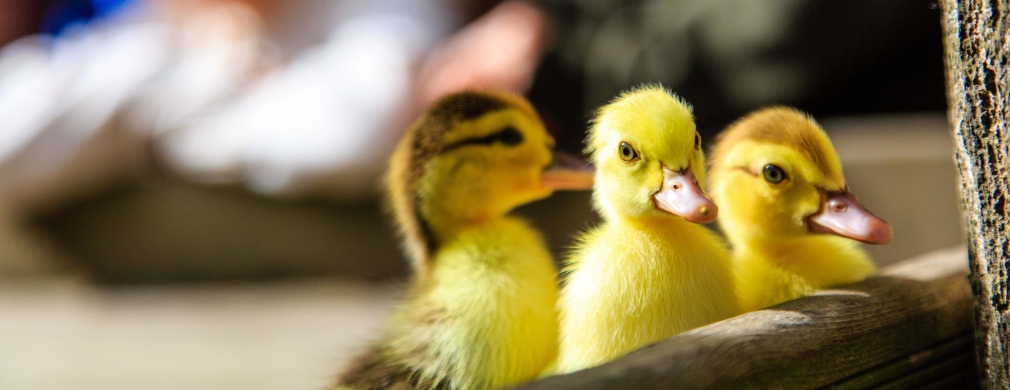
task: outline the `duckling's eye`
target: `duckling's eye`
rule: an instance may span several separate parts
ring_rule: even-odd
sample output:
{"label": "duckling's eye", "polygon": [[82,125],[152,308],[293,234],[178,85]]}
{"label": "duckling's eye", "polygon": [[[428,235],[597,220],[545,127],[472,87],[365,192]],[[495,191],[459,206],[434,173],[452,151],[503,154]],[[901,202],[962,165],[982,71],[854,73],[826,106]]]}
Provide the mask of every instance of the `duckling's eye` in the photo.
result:
{"label": "duckling's eye", "polygon": [[516,129],[512,127],[507,127],[498,133],[498,141],[508,146],[515,146],[523,142],[523,135]]}
{"label": "duckling's eye", "polygon": [[696,132],[695,141],[695,142],[694,146],[696,150],[700,150],[701,146],[701,141],[702,141],[699,133]]}
{"label": "duckling's eye", "polygon": [[630,162],[638,158],[638,154],[635,150],[629,143],[625,142],[621,142],[619,146],[619,153],[622,160],[626,162]]}
{"label": "duckling's eye", "polygon": [[763,169],[763,176],[768,183],[776,184],[782,182],[786,177],[785,172],[779,167],[773,164],[767,164]]}

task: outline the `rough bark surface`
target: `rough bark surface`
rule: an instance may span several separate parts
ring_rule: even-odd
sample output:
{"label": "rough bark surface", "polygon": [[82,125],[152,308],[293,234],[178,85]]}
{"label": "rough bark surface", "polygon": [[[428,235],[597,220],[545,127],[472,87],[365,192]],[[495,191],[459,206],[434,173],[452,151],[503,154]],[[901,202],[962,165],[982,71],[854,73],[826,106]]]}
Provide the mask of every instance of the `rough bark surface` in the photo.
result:
{"label": "rough bark surface", "polygon": [[975,299],[976,343],[984,384],[990,388],[1010,389],[1010,366],[1007,359],[1010,334],[1008,311],[1010,300],[1007,271],[1010,252],[1010,233],[1008,227],[1007,199],[1010,195],[1008,184],[1008,149],[1010,142],[1008,92],[1010,88],[1010,4],[1005,0],[941,0],[944,18],[949,106],[955,141],[955,157],[961,180],[963,206],[967,229],[972,289]]}

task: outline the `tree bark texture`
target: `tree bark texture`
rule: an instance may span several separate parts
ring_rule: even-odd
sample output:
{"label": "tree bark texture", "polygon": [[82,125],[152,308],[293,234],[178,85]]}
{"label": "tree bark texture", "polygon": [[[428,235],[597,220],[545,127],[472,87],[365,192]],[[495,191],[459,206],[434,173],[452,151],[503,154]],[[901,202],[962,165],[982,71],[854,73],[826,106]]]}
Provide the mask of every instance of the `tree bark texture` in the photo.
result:
{"label": "tree bark texture", "polygon": [[941,0],[945,37],[949,107],[955,142],[955,158],[960,175],[964,216],[966,221],[972,291],[975,299],[976,345],[983,383],[989,388],[1010,388],[1008,357],[1010,344],[1010,293],[1008,289],[1008,257],[1010,253],[1010,235],[1008,228],[1007,199],[1010,195],[1008,184],[1008,159],[1010,104],[1007,99],[1010,88],[1010,7],[1007,0]]}

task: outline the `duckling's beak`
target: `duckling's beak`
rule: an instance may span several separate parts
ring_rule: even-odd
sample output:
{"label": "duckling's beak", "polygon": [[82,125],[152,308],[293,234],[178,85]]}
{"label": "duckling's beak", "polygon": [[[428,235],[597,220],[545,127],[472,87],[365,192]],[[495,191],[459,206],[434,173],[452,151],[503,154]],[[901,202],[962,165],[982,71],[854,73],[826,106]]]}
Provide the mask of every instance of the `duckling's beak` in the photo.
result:
{"label": "duckling's beak", "polygon": [[682,217],[690,222],[699,223],[706,223],[714,221],[718,212],[717,206],[700,187],[691,169],[687,168],[682,172],[673,171],[663,166],[664,178],[661,190],[653,195],[655,205],[662,210]]}
{"label": "duckling's beak", "polygon": [[853,194],[847,189],[842,192],[822,192],[822,202],[820,211],[807,218],[808,227],[812,232],[833,234],[849,238],[869,244],[889,244],[892,240],[892,228],[888,223],[862,207]]}
{"label": "duckling's beak", "polygon": [[555,191],[562,190],[587,190],[592,189],[594,182],[594,169],[591,164],[576,156],[556,150],[553,154],[553,163],[545,169],[541,176],[542,183]]}

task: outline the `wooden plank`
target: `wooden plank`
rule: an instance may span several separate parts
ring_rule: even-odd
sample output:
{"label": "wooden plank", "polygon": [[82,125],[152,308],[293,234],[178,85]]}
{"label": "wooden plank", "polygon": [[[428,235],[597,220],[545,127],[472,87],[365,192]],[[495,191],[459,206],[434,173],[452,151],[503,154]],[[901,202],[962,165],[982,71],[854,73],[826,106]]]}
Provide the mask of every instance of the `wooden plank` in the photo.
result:
{"label": "wooden plank", "polygon": [[[965,371],[974,371],[973,356],[967,353],[963,353],[955,356],[952,356],[933,365],[919,369],[907,375],[890,382],[874,387],[882,390],[893,390],[920,389],[952,376],[956,376]],[[868,387],[847,387],[851,389],[866,388]],[[977,378],[973,383],[978,383]],[[970,382],[963,385],[970,385]]]}
{"label": "wooden plank", "polygon": [[976,343],[986,388],[1010,388],[1010,292],[1008,288],[1008,263],[1010,259],[1010,209],[1007,204],[1010,193],[1010,128],[1006,125],[1010,112],[1010,6],[1007,1],[975,0],[942,0],[946,55],[949,107],[954,133],[955,157],[961,181],[961,194],[971,260],[972,288],[975,298],[975,320],[979,329]]}
{"label": "wooden plank", "polygon": [[962,371],[955,375],[950,376],[927,386],[922,387],[921,390],[967,390],[980,389],[981,385],[978,379],[978,371],[973,367],[973,368]]}
{"label": "wooden plank", "polygon": [[566,375],[551,377],[520,387],[524,389],[656,389],[679,388],[813,388],[842,382],[917,353],[943,347],[942,342],[953,340],[971,332],[972,302],[967,280],[967,260],[963,251],[954,250],[908,260],[886,270],[884,274],[855,284],[825,291],[763,310],[749,313],[691,331],[640,349],[605,365]]}
{"label": "wooden plank", "polygon": [[921,371],[934,369],[932,368],[952,359],[966,359],[970,361],[974,353],[972,347],[973,340],[969,334],[965,334],[941,343],[934,347],[907,355],[893,362],[874,367],[851,377],[832,384],[828,387],[843,389],[860,389],[878,387],[903,388],[896,385],[911,380],[906,378],[918,377]]}

